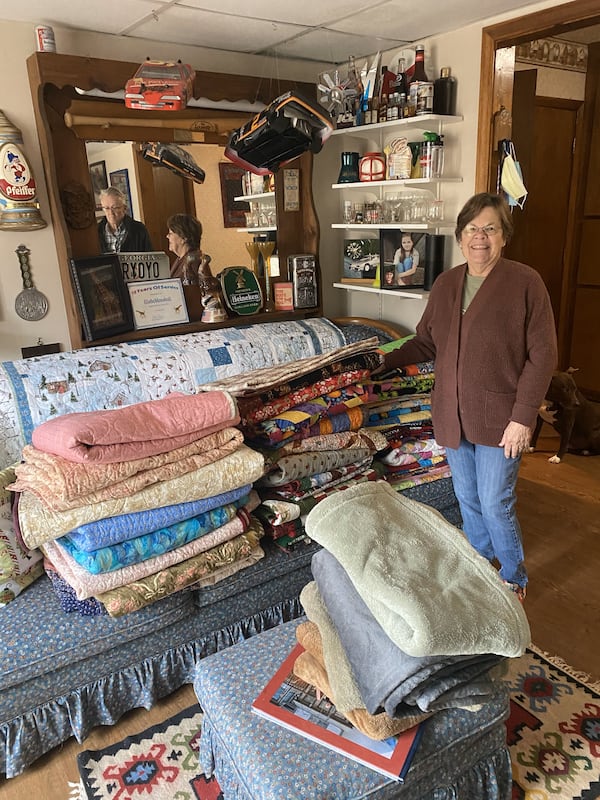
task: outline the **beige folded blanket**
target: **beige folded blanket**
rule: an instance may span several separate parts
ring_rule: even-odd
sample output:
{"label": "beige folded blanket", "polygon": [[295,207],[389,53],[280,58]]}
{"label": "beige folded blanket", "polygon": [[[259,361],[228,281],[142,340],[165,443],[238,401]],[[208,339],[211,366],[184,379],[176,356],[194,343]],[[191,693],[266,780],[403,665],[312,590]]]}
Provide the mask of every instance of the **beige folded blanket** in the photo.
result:
{"label": "beige folded blanket", "polygon": [[15,467],[16,479],[9,488],[14,491],[31,491],[47,507],[56,511],[71,509],[105,500],[129,496],[150,485],[186,474],[214,462],[239,448],[243,442],[243,435],[238,428],[227,427],[184,446],[168,452],[120,463],[74,462],[26,444],[23,450],[23,463]]}
{"label": "beige folded blanket", "polygon": [[[297,677],[314,686],[326,696],[335,704],[335,699],[324,663],[322,644],[319,630],[316,624],[309,621],[299,625],[296,630],[296,637],[305,650],[295,661],[293,671]],[[383,740],[407,730],[427,718],[429,714],[411,712],[404,716],[397,718],[391,718],[385,713],[371,714],[364,708],[356,708],[344,712],[344,716],[360,731],[370,738],[377,740]]]}
{"label": "beige folded blanket", "polygon": [[53,511],[45,507],[33,493],[26,491],[20,495],[18,511],[22,537],[29,548],[34,548],[45,542],[55,539],[84,524],[106,518],[210,497],[253,482],[263,473],[264,461],[263,455],[243,444],[233,452],[215,462],[178,477],[151,485],[127,497],[107,500],[63,511]]}
{"label": "beige folded blanket", "polygon": [[359,484],[325,498],[310,511],[305,524],[307,534],[334,555],[346,571],[357,591],[385,632],[404,652],[412,656],[477,654],[488,653],[516,657],[522,655],[530,641],[530,631],[526,615],[515,594],[506,587],[491,564],[477,553],[460,530],[453,526],[434,509],[398,494],[389,484],[380,481]]}

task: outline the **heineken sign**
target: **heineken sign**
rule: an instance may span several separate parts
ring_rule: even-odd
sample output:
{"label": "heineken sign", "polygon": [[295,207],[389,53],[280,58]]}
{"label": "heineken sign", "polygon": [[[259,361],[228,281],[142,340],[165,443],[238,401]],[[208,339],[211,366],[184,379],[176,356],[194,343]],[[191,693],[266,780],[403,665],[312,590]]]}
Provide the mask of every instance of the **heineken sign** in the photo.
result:
{"label": "heineken sign", "polygon": [[221,284],[225,301],[228,307],[234,312],[240,315],[249,315],[258,313],[263,306],[262,291],[255,274],[249,269],[245,267],[228,267],[220,273]]}

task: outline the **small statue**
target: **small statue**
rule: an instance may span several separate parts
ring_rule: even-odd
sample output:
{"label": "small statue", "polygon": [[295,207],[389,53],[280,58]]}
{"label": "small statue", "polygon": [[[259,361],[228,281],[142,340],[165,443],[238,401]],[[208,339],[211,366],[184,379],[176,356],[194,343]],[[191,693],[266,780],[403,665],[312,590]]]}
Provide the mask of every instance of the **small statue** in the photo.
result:
{"label": "small statue", "polygon": [[213,276],[209,266],[211,259],[209,255],[203,254],[201,262],[198,270],[198,284],[200,288],[201,296],[201,302],[203,309],[201,321],[207,323],[221,322],[228,318],[223,296],[219,280]]}

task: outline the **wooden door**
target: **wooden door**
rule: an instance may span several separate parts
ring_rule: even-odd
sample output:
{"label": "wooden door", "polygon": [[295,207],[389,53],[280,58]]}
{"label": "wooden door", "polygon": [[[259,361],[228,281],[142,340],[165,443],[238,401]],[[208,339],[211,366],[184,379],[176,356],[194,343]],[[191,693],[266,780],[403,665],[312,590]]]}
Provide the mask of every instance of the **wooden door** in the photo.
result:
{"label": "wooden door", "polygon": [[535,96],[531,105],[523,102],[524,98],[519,86],[521,73],[516,72],[513,100],[513,137],[517,154],[523,170],[524,182],[529,193],[523,210],[513,210],[515,229],[514,237],[505,251],[506,256],[530,265],[540,273],[548,289],[554,312],[557,330],[561,330],[562,296],[566,266],[565,262],[570,200],[573,175],[573,153],[578,109],[581,104],[573,101]]}

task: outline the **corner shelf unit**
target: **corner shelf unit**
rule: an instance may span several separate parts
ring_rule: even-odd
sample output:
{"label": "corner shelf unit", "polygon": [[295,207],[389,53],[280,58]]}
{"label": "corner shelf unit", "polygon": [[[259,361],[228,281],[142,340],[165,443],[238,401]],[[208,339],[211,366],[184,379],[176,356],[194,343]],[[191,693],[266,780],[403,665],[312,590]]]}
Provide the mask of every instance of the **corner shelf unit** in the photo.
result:
{"label": "corner shelf unit", "polygon": [[[423,132],[432,131],[441,135],[446,125],[463,122],[463,116],[450,116],[435,114],[427,114],[408,118],[334,130],[331,136],[342,136],[349,140],[359,140],[369,143],[369,148],[384,152],[384,146],[395,136],[408,135],[409,131]],[[347,192],[346,200],[353,194],[364,193],[376,194],[381,199],[385,197],[384,190],[401,190],[405,187],[412,187],[416,189],[431,189],[436,198],[440,199],[444,185],[462,183],[462,177],[442,177],[438,178],[417,178],[354,182],[350,183],[332,183],[332,190]],[[399,230],[410,232],[425,232],[442,233],[455,228],[455,222],[448,219],[417,222],[371,223],[331,223],[331,229],[358,232],[364,231]],[[384,297],[393,296],[403,298],[421,300],[426,299],[429,293],[421,289],[390,289],[337,282],[332,287],[352,292],[363,292],[380,295],[380,304]],[[347,149],[353,149],[357,147],[352,142]]]}
{"label": "corner shelf unit", "polygon": [[[235,196],[233,200],[243,202],[258,202],[266,200],[275,200],[275,191],[269,191],[254,194]],[[271,226],[261,226],[237,228],[235,232],[242,233],[248,233],[252,234],[277,231],[277,225]]]}

